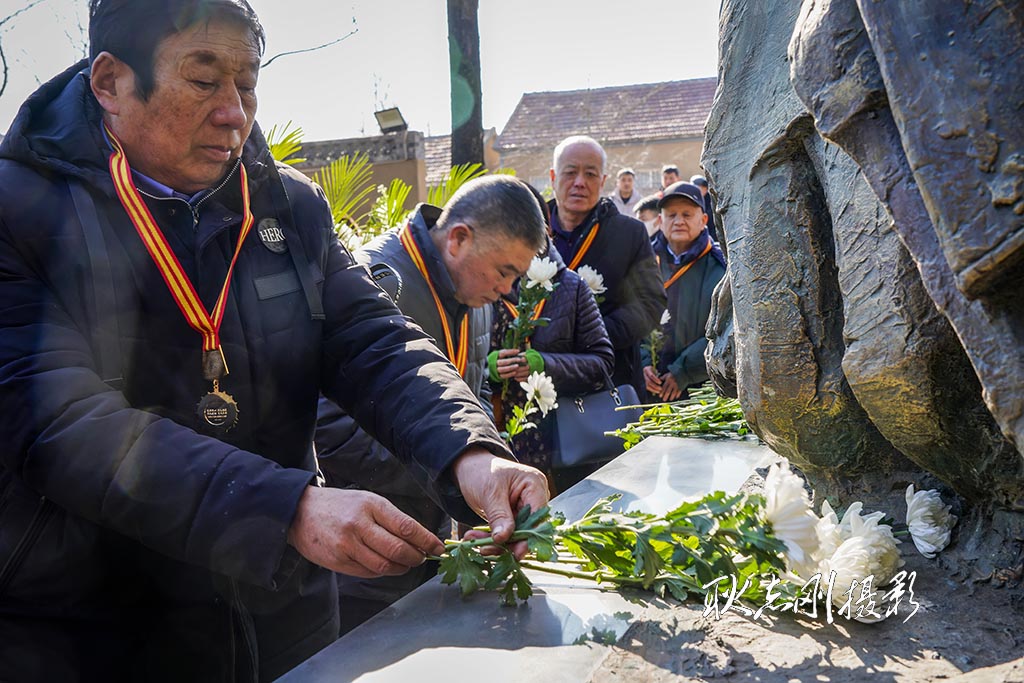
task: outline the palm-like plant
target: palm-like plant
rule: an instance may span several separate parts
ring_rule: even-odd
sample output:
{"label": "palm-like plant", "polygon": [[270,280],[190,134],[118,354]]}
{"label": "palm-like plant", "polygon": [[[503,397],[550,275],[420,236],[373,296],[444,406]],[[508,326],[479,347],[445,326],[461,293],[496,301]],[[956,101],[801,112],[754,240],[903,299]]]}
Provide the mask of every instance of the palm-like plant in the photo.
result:
{"label": "palm-like plant", "polygon": [[265,137],[272,155],[275,160],[291,165],[304,162],[306,158],[294,157],[301,149],[304,135],[302,128],[297,126],[292,130],[292,121],[288,121],[279,131],[277,123],[269,129]]}
{"label": "palm-like plant", "polygon": [[404,206],[413,187],[399,178],[394,178],[388,186],[378,185],[378,197],[368,217],[367,228],[374,231],[378,234],[392,227],[404,224],[409,212]]}
{"label": "palm-like plant", "polygon": [[456,191],[469,181],[487,174],[487,170],[479,163],[474,163],[454,166],[450,170],[448,174],[438,185],[429,187],[427,195],[427,203],[439,207],[443,207]]}
{"label": "palm-like plant", "polygon": [[351,157],[346,155],[334,160],[331,164],[314,174],[313,179],[324,191],[332,212],[332,216],[336,227],[346,225],[357,231],[365,222],[370,209],[365,208],[367,199],[374,189],[371,183],[372,169],[368,156],[364,154],[357,154]]}

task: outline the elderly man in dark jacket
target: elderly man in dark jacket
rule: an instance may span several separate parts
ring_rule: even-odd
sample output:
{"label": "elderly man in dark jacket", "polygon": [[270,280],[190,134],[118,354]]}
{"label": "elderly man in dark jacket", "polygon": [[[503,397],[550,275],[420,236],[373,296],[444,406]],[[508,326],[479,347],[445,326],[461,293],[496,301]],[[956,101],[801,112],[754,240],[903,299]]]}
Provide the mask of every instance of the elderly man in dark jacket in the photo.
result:
{"label": "elderly man in dark jacket", "polygon": [[273,160],[253,119],[263,31],[245,0],[92,0],[90,16],[91,63],[79,63],[42,87],[24,104],[0,149],[0,428],[5,441],[0,464],[0,678],[29,681],[271,680],[334,639],[339,618],[332,570],[370,576],[403,572],[442,548],[435,537],[377,495],[316,487],[312,441],[319,393],[339,402],[394,453],[414,466],[454,514],[484,513],[507,539],[515,506],[545,504],[545,481],[539,472],[501,458],[506,449],[473,395],[424,333],[405,318],[333,237],[331,215],[318,187]]}
{"label": "elderly man in dark jacket", "polygon": [[572,136],[556,146],[550,175],[556,198],[550,203],[552,238],[567,267],[589,278],[600,277],[604,288],[600,310],[615,353],[615,364],[612,378],[616,385],[631,383],[640,395],[645,387],[640,364],[640,343],[658,323],[665,306],[665,295],[658,277],[656,262],[644,225],[634,218],[620,214],[611,201],[600,194],[605,178],[606,155],[602,147],[594,139],[584,136]]}
{"label": "elderly man in dark jacket", "polygon": [[680,181],[668,187],[659,201],[661,228],[653,243],[658,260],[664,287],[668,294],[668,305],[661,347],[652,354],[649,344],[645,344],[642,353],[646,386],[651,395],[658,399],[672,401],[687,397],[687,388],[709,380],[704,355],[708,343],[705,331],[710,313],[714,289],[725,274],[726,264],[724,255],[709,234],[704,200],[697,185]]}
{"label": "elderly man in dark jacket", "polygon": [[[532,221],[540,209],[528,186],[511,176],[495,175],[468,182],[449,201],[443,209],[423,204],[418,207],[406,225],[387,232],[356,252],[355,256],[389,292],[401,311],[427,331],[458,370],[487,412],[491,410],[489,385],[485,382],[486,358],[489,348],[492,302],[510,290],[515,278],[525,271],[546,238],[542,225]],[[423,525],[445,537],[451,521],[424,492],[425,482],[417,479],[388,450],[353,425],[352,418],[331,401],[321,399],[315,440],[321,468],[330,486],[359,488],[381,494]],[[342,630],[343,634],[419,585],[437,571],[431,562],[402,575],[368,579],[338,575]]]}

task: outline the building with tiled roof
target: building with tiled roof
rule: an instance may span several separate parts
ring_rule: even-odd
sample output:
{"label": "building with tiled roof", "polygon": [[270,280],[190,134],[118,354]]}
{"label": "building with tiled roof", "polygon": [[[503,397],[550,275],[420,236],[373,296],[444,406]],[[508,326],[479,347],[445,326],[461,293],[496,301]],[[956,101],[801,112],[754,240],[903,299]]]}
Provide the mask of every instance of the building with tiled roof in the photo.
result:
{"label": "building with tiled roof", "polygon": [[524,94],[494,146],[501,156],[501,166],[515,169],[519,176],[541,187],[547,186],[552,152],[556,144],[569,135],[584,134],[595,138],[604,146],[608,156],[609,180],[605,188],[605,194],[614,189],[614,174],[619,168],[629,166],[637,172],[636,185],[645,194],[660,189],[662,165],[677,164],[684,178],[701,172],[699,161],[704,135],[704,126],[712,105],[717,79],[710,77],[690,80],[567,91],[528,93]]}
{"label": "building with tiled roof", "polygon": [[[451,135],[440,135],[438,136],[428,136],[424,138],[424,157],[426,169],[426,185],[430,187],[438,185],[446,179],[451,168]],[[500,157],[494,149],[497,134],[495,128],[489,128],[483,131],[484,165],[488,170],[493,171],[500,167]]]}

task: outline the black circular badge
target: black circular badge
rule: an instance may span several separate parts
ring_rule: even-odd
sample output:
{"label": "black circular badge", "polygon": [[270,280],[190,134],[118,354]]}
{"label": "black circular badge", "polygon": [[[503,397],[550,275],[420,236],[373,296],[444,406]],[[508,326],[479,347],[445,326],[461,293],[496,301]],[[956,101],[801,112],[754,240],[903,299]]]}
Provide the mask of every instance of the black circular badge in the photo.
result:
{"label": "black circular badge", "polygon": [[266,248],[275,253],[280,254],[286,253],[288,249],[284,234],[277,219],[273,218],[264,218],[259,221],[256,230],[261,241]]}
{"label": "black circular badge", "polygon": [[196,410],[200,425],[204,432],[215,435],[220,435],[224,434],[234,427],[237,422],[239,412],[237,402],[228,394],[221,391],[215,391],[207,394],[198,402]]}

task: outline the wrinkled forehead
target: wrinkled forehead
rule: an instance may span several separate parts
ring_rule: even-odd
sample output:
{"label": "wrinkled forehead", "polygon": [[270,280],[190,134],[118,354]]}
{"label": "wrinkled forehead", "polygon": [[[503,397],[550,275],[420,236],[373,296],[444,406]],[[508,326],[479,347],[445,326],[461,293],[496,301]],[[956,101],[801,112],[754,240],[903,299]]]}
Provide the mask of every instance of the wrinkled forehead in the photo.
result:
{"label": "wrinkled forehead", "polygon": [[155,53],[155,65],[172,62],[177,63],[187,62],[202,66],[230,66],[233,70],[259,72],[261,54],[258,39],[244,22],[217,18],[196,23],[168,36],[161,41]]}
{"label": "wrinkled forehead", "polygon": [[567,146],[560,154],[556,162],[556,172],[572,168],[581,168],[585,170],[596,170],[603,173],[603,158],[600,149],[591,144],[584,142],[579,142]]}

